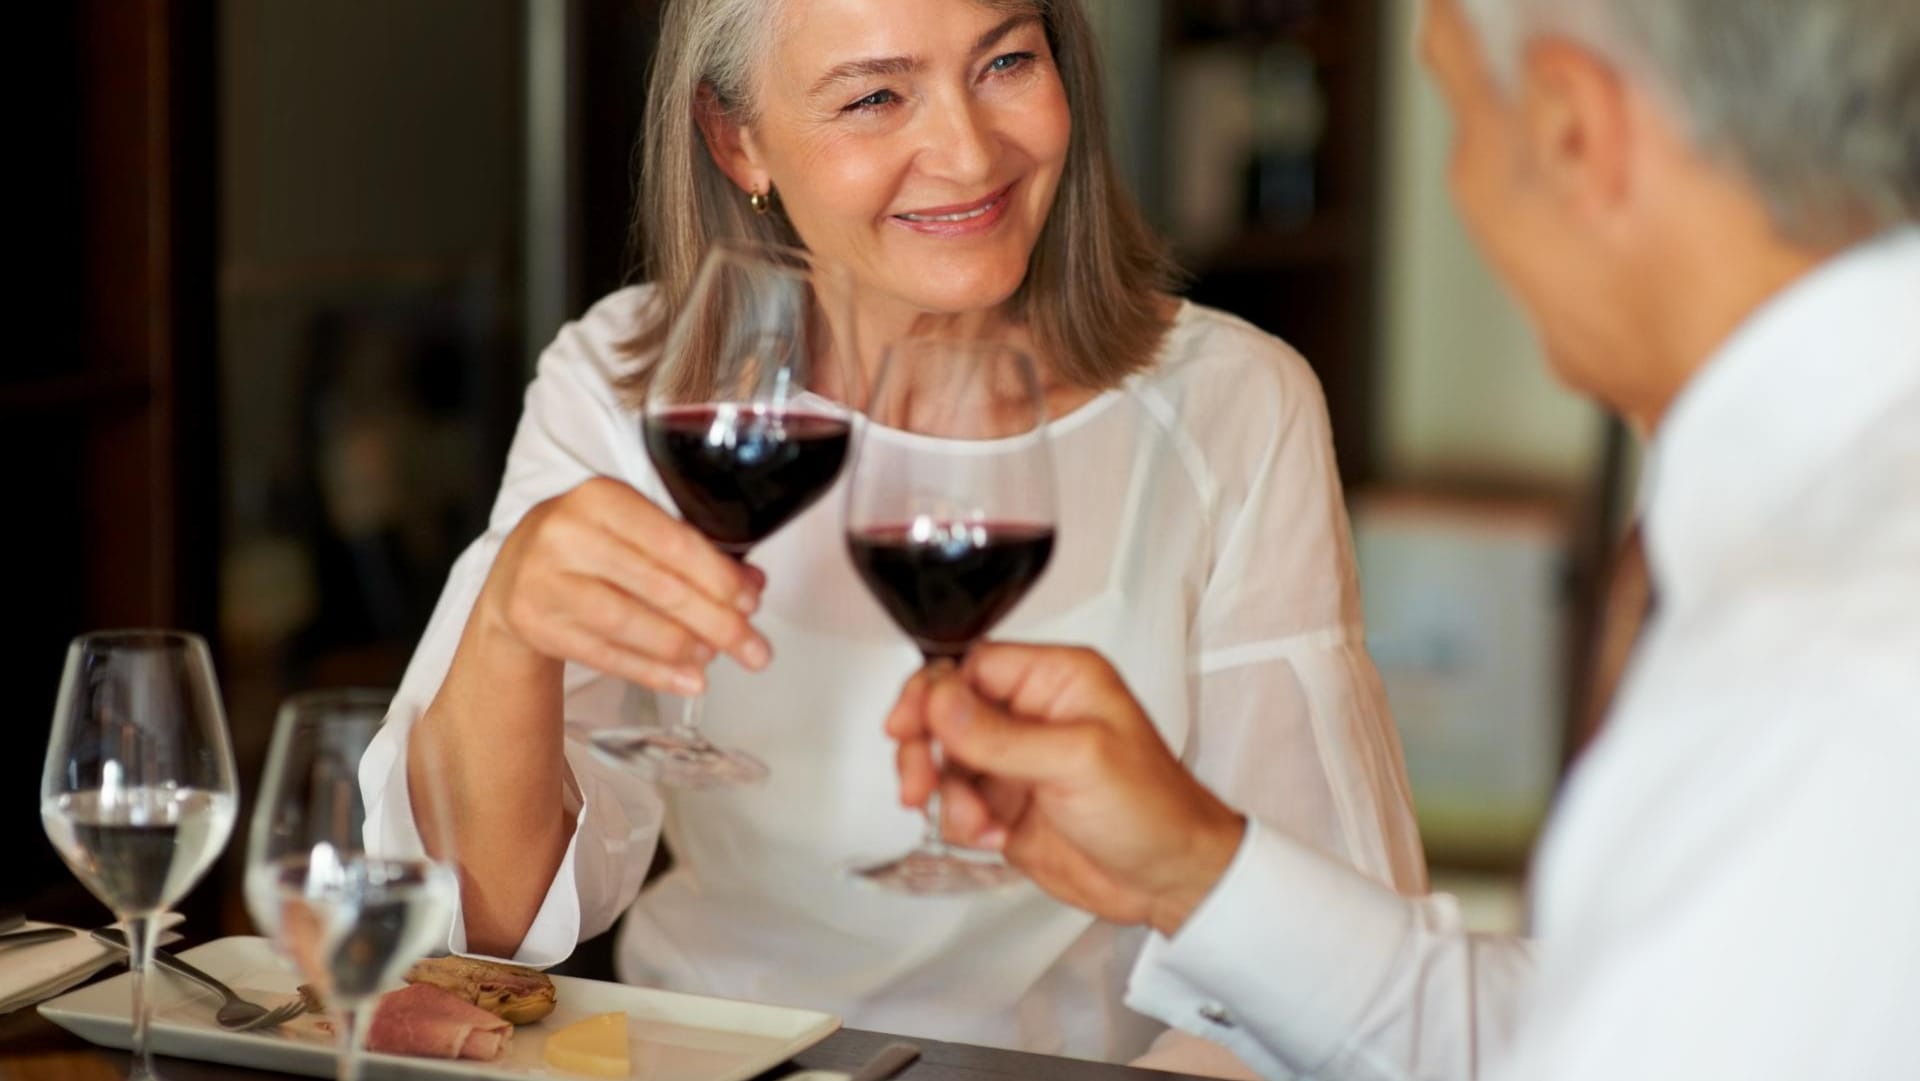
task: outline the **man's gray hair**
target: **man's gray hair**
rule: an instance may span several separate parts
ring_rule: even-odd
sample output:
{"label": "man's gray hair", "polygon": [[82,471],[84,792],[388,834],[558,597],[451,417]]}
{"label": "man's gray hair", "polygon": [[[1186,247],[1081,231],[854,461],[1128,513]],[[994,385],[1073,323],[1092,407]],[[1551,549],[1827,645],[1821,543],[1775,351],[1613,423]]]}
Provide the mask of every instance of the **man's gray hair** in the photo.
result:
{"label": "man's gray hair", "polygon": [[1511,83],[1527,40],[1538,34],[1566,35],[1605,55],[1668,103],[1701,152],[1744,175],[1766,200],[1777,228],[1792,239],[1815,243],[1847,240],[1920,218],[1920,0],[1466,0],[1494,70]]}

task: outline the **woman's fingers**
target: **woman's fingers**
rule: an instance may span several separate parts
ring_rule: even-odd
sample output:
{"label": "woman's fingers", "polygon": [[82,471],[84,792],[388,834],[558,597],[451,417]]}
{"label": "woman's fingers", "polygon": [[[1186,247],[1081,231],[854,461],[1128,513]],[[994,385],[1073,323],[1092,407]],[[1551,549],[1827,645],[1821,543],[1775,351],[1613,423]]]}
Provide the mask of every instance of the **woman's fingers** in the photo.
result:
{"label": "woman's fingers", "polygon": [[630,650],[582,626],[562,624],[551,631],[547,652],[553,656],[574,660],[596,670],[655,691],[685,697],[703,693],[706,685],[701,667],[668,663]]}
{"label": "woman's fingers", "polygon": [[569,596],[563,610],[566,619],[625,650],[665,663],[702,667],[712,659],[714,651],[682,623],[675,621],[645,602],[596,578],[572,576],[561,586]]}
{"label": "woman's fingers", "polygon": [[650,560],[665,567],[713,601],[747,615],[758,608],[759,590],[752,575],[738,562],[720,552],[703,535],[622,483],[590,481],[579,489],[583,512],[610,536],[626,542]]}
{"label": "woman's fingers", "polygon": [[576,575],[599,577],[679,625],[715,651],[724,652],[752,671],[764,668],[771,658],[770,647],[735,606],[719,603],[645,553],[597,530],[588,530],[572,540],[568,550],[569,568]]}
{"label": "woman's fingers", "polygon": [[746,617],[757,606],[763,578],[718,551],[700,535],[625,484],[600,477],[531,510],[494,569],[507,585],[502,600],[508,624],[528,645],[558,659],[577,661],[661,690],[683,693],[705,680],[700,671],[723,651],[748,669],[763,669],[771,660],[771,648]]}

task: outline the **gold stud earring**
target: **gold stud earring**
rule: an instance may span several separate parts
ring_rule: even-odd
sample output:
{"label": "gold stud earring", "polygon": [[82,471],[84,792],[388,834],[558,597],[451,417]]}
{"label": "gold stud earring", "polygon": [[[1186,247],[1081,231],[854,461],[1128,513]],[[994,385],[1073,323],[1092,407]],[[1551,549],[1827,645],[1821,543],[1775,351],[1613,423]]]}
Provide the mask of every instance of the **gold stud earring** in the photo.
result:
{"label": "gold stud earring", "polygon": [[770,196],[767,192],[755,191],[749,194],[749,205],[755,214],[764,215],[769,212],[771,203]]}

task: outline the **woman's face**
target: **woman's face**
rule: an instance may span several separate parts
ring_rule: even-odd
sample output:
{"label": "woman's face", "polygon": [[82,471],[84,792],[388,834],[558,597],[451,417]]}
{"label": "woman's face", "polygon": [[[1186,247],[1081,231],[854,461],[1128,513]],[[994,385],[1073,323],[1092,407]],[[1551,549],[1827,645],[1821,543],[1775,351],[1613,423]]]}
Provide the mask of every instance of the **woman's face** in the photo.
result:
{"label": "woman's face", "polygon": [[1025,278],[1028,261],[1050,210],[1067,155],[1071,124],[1066,97],[1040,18],[1033,13],[1011,13],[968,0],[789,0],[758,84],[758,117],[740,136],[744,154],[769,182],[807,248],[827,259],[848,265],[862,286],[917,313],[961,314],[988,311],[1007,301]]}

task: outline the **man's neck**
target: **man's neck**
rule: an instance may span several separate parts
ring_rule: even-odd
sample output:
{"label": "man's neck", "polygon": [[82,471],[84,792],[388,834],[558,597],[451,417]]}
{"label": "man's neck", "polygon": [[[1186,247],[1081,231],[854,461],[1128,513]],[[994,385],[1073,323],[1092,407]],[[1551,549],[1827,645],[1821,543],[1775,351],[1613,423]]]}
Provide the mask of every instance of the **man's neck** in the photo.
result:
{"label": "man's neck", "polygon": [[1774,230],[1757,203],[1736,204],[1722,202],[1693,213],[1687,227],[1676,226],[1661,249],[1655,267],[1643,278],[1642,307],[1646,316],[1636,339],[1645,352],[1644,381],[1620,404],[1622,413],[1644,433],[1654,433],[1680,394],[1746,321],[1783,291],[1839,252],[1845,245],[1811,246],[1787,241]]}

